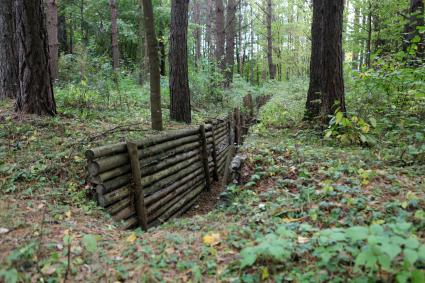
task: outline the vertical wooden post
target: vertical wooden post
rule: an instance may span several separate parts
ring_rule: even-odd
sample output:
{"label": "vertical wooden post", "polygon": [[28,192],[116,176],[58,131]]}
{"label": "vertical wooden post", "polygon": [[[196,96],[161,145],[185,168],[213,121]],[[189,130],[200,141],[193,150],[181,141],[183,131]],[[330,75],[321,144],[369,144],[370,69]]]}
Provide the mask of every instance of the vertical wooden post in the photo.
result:
{"label": "vertical wooden post", "polygon": [[143,186],[141,182],[141,172],[139,160],[138,151],[136,143],[131,142],[127,142],[127,148],[131,164],[132,174],[132,178],[135,194],[135,207],[139,224],[143,230],[148,231],[147,215],[146,206],[145,208],[144,199]]}
{"label": "vertical wooden post", "polygon": [[206,185],[206,190],[209,191],[210,191],[211,187],[211,181],[209,172],[208,159],[207,144],[205,132],[205,127],[204,125],[200,125],[199,132],[200,130],[200,140],[202,148],[201,152],[201,156],[203,164],[205,177]]}
{"label": "vertical wooden post", "polygon": [[235,143],[238,145],[242,144],[241,143],[241,137],[240,120],[240,110],[239,108],[235,108],[234,113],[234,123],[235,139]]}
{"label": "vertical wooden post", "polygon": [[228,140],[228,144],[229,146],[232,145],[232,125],[233,113],[229,113],[227,121]]}
{"label": "vertical wooden post", "polygon": [[214,122],[211,122],[212,128],[212,148],[213,146],[212,153],[213,161],[214,165],[213,172],[213,179],[214,181],[218,181],[218,169],[217,156],[216,143],[215,130],[215,126]]}

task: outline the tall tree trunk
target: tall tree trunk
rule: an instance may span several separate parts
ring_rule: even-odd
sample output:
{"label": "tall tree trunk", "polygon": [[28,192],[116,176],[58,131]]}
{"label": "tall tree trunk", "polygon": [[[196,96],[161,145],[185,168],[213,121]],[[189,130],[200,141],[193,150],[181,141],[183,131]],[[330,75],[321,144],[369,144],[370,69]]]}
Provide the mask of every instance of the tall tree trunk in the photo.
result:
{"label": "tall tree trunk", "polygon": [[44,15],[42,0],[36,0],[28,1],[18,0],[15,2],[16,32],[17,50],[18,54],[20,91],[19,91],[16,102],[16,111],[41,115],[56,115],[56,106],[54,96],[49,64],[48,40]]}
{"label": "tall tree trunk", "polygon": [[266,16],[267,30],[267,58],[268,62],[269,72],[270,79],[274,80],[275,78],[276,71],[276,67],[274,63],[273,62],[273,38],[272,31],[273,11],[273,5],[272,0],[267,0],[267,12]]}
{"label": "tall tree trunk", "polygon": [[323,71],[322,64],[323,42],[323,0],[313,0],[313,20],[311,30],[312,37],[311,42],[312,46],[311,48],[310,71],[310,79],[309,88],[307,96],[305,119],[312,119],[320,115],[320,103],[322,83],[322,77]]}
{"label": "tall tree trunk", "polygon": [[414,44],[418,47],[414,52],[415,57],[425,59],[425,49],[424,34],[420,32],[416,27],[425,26],[424,19],[424,0],[410,0],[409,16],[409,20],[405,27],[404,40],[404,49],[406,52],[410,52],[410,46],[412,45],[412,41],[415,37],[419,40]]}
{"label": "tall tree trunk", "polygon": [[145,31],[143,23],[143,7],[142,0],[140,0],[139,5],[140,15],[138,19],[138,30],[139,34],[138,35],[139,39],[138,43],[138,50],[139,72],[139,84],[143,86],[144,84],[147,76],[145,60],[146,54],[146,46]]}
{"label": "tall tree trunk", "polygon": [[118,73],[120,67],[119,62],[120,53],[119,55],[118,31],[117,22],[118,14],[116,0],[109,0],[109,4],[111,15],[111,28],[112,46],[112,50],[113,68],[114,72]]}
{"label": "tall tree trunk", "polygon": [[367,29],[368,34],[366,44],[366,63],[366,67],[369,68],[370,68],[371,64],[371,56],[372,32],[372,5],[371,0],[369,0],[368,6],[367,25],[368,26]]}
{"label": "tall tree trunk", "polygon": [[195,0],[194,2],[193,11],[195,28],[194,29],[193,34],[195,41],[195,65],[197,69],[199,66],[199,62],[201,58],[201,20],[200,22],[201,13],[200,0]]}
{"label": "tall tree trunk", "polygon": [[159,38],[158,47],[160,54],[160,75],[162,76],[166,76],[166,58],[165,41],[163,31],[163,27],[161,22],[159,32]]}
{"label": "tall tree trunk", "polygon": [[235,40],[236,32],[235,34],[236,20],[236,11],[237,5],[236,0],[228,0],[227,8],[226,23],[226,34],[225,32],[226,40],[226,46],[225,61],[226,65],[225,74],[225,87],[229,87],[233,80],[234,55],[235,47]]}
{"label": "tall tree trunk", "polygon": [[0,100],[6,97],[15,98],[18,94],[19,89],[18,80],[18,65],[15,42],[15,29],[13,4],[14,0],[2,0],[0,3]]}
{"label": "tall tree trunk", "polygon": [[206,25],[205,32],[205,40],[206,52],[204,52],[204,55],[206,55],[208,59],[209,63],[212,57],[212,43],[211,41],[212,23],[211,23],[213,19],[212,15],[213,9],[213,5],[212,0],[206,0],[206,8],[205,27]]}
{"label": "tall tree trunk", "polygon": [[49,47],[49,53],[50,65],[51,77],[53,81],[58,80],[58,60],[59,52],[58,29],[58,10],[56,0],[47,0],[47,27]]}
{"label": "tall tree trunk", "polygon": [[169,82],[171,102],[170,109],[170,118],[174,120],[191,124],[191,111],[190,94],[188,74],[187,49],[188,10],[189,0],[172,0],[171,7],[170,43],[169,56],[170,75]]}
{"label": "tall tree trunk", "polygon": [[217,63],[221,71],[224,71],[225,67],[224,55],[225,49],[225,38],[224,15],[224,11],[223,0],[216,0],[216,20],[215,18],[216,24],[216,44],[215,55]]}
{"label": "tall tree trunk", "polygon": [[157,47],[158,46],[155,31],[153,9],[151,0],[141,0],[143,4],[144,19],[145,21],[146,37],[148,48],[149,63],[150,77],[150,95],[151,113],[151,117],[152,129],[161,131],[163,129],[162,118],[161,100],[160,77],[159,60],[158,56]]}
{"label": "tall tree trunk", "polygon": [[80,28],[82,37],[82,41],[86,47],[88,44],[88,35],[85,29],[85,13],[84,15],[85,4],[84,0],[81,0],[80,3]]}
{"label": "tall tree trunk", "polygon": [[[250,31],[250,81],[252,85],[254,82],[254,61],[255,63],[254,56],[254,32],[253,21],[254,20],[251,20]],[[251,6],[250,10],[250,14],[251,18],[252,19],[253,19],[253,10]]]}
{"label": "tall tree trunk", "polygon": [[65,12],[61,13],[60,14],[58,18],[58,34],[59,50],[65,53],[66,54],[68,54],[69,50],[68,42],[67,25],[65,14],[62,14]]}
{"label": "tall tree trunk", "polygon": [[70,26],[70,32],[69,30],[70,35],[69,44],[69,50],[70,54],[73,54],[74,52],[74,20],[75,19],[71,18],[69,28]]}
{"label": "tall tree trunk", "polygon": [[359,46],[359,40],[355,37],[357,37],[359,33],[360,19],[360,10],[357,3],[355,3],[354,22],[354,28],[353,33],[354,39],[353,37],[354,45],[353,43],[352,63],[352,67],[355,71],[359,69],[359,54],[358,50]]}
{"label": "tall tree trunk", "polygon": [[323,75],[322,98],[322,105],[321,110],[325,120],[330,115],[334,114],[335,110],[338,109],[343,112],[346,113],[345,102],[343,72],[343,63],[342,38],[343,22],[344,0],[324,0],[323,31]]}

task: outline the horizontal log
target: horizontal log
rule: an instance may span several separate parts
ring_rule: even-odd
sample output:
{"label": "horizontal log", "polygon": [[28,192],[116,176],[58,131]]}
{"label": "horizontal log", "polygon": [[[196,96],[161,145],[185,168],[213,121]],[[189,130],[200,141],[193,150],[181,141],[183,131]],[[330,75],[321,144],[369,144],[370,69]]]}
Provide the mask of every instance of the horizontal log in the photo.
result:
{"label": "horizontal log", "polygon": [[180,217],[181,216],[185,213],[191,208],[192,208],[199,198],[199,195],[197,195],[189,202],[185,205],[173,215],[172,215],[168,220]]}
{"label": "horizontal log", "polygon": [[173,183],[169,186],[148,196],[145,198],[145,202],[146,206],[149,206],[163,197],[174,191],[175,189],[184,184],[199,176],[203,177],[203,173],[202,168],[199,168]]}
{"label": "horizontal log", "polygon": [[90,181],[91,182],[95,184],[102,184],[106,182],[107,181],[119,176],[124,175],[130,172],[131,171],[131,167],[129,164],[125,164],[125,165],[118,167],[112,169],[112,170],[104,172],[100,174],[95,176],[91,176]]}
{"label": "horizontal log", "polygon": [[167,177],[156,182],[152,184],[148,187],[144,188],[145,196],[147,196],[166,187],[168,185],[180,179],[185,177],[188,174],[198,169],[204,168],[201,166],[203,166],[201,161],[198,161],[179,171],[174,174]]}
{"label": "horizontal log", "polygon": [[138,225],[138,221],[136,216],[135,215],[129,218],[124,221],[122,229],[123,228],[125,230],[134,228]]}
{"label": "horizontal log", "polygon": [[[88,170],[91,176],[95,176],[99,174],[121,166],[129,164],[129,159],[127,153],[123,153],[99,159],[89,162],[88,166]],[[149,148],[145,148],[138,151],[139,159],[141,159],[154,156],[176,147],[193,142],[200,140],[197,134],[192,136],[189,136],[176,140],[169,141],[164,143],[155,145]]]}
{"label": "horizontal log", "polygon": [[109,214],[113,215],[116,214],[125,208],[131,205],[132,205],[132,197],[131,195],[106,208],[106,210]]}
{"label": "horizontal log", "polygon": [[156,173],[142,178],[142,183],[145,187],[150,185],[156,181],[160,180],[177,172],[187,167],[195,162],[200,160],[200,156],[196,155],[186,160],[167,168]]}
{"label": "horizontal log", "polygon": [[153,220],[157,219],[162,223],[163,223],[168,220],[171,216],[196,196],[201,193],[204,188],[204,184],[200,184],[192,190],[183,195],[180,196],[174,199],[172,203],[169,203],[165,208],[167,209],[161,209],[160,213],[157,213],[153,215],[151,215],[150,222],[155,221]]}
{"label": "horizontal log", "polygon": [[[192,143],[186,144],[169,150],[160,154],[147,158],[145,158],[140,161],[140,165],[142,169],[142,171],[146,171],[146,168],[150,166],[154,166],[162,162],[166,159],[178,154],[187,152],[188,151],[200,148],[200,142],[194,142]],[[126,164],[121,166],[105,172],[91,178],[91,182],[95,184],[102,184],[111,179],[130,172],[132,167],[128,164]]]}
{"label": "horizontal log", "polygon": [[105,194],[99,194],[98,192],[98,201],[100,206],[102,207],[106,207],[119,201],[130,195],[132,189],[127,186],[124,187],[120,188],[109,193]]}
{"label": "horizontal log", "polygon": [[96,188],[97,192],[102,194],[106,194],[126,185],[130,184],[132,176],[131,173],[128,173],[113,179],[109,180],[102,184],[97,185]]}
{"label": "horizontal log", "polygon": [[134,206],[128,206],[126,207],[114,215],[112,217],[114,221],[118,221],[129,218],[130,217],[136,213]]}
{"label": "horizontal log", "polygon": [[[198,128],[189,128],[191,129],[174,130],[168,131],[161,135],[149,136],[136,143],[139,148],[145,148],[155,144],[161,143],[169,141],[196,134],[198,133]],[[127,152],[126,143],[122,142],[117,144],[107,145],[87,150],[85,154],[87,159],[91,160],[109,155],[114,155],[118,153],[122,153]]]}
{"label": "horizontal log", "polygon": [[171,200],[181,194],[184,193],[204,179],[202,172],[200,172],[202,173],[196,176],[192,179],[182,184],[181,186],[165,195],[164,197],[155,202],[150,206],[147,207],[148,213],[148,214],[152,214]]}

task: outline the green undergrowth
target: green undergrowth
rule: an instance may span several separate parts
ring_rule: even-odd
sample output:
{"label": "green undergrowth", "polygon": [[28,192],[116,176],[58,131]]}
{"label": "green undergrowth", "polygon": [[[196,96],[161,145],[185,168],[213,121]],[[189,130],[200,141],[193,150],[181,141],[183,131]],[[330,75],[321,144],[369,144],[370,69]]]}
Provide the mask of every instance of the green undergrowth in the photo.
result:
{"label": "green undergrowth", "polygon": [[[84,186],[83,159],[79,148],[70,160],[70,144],[98,131],[88,132],[89,125],[108,128],[114,123],[86,122],[74,113],[75,122],[61,117],[61,124],[56,119],[26,122],[19,121],[19,127],[11,127],[15,120],[4,120],[10,125],[0,138],[7,141],[11,149],[3,154],[1,182],[8,182],[13,175],[15,187],[3,200],[1,224],[12,231],[5,234],[4,246],[9,246],[1,258],[0,277],[9,282],[28,281],[61,282],[66,276],[69,281],[97,282],[101,281],[160,282],[425,282],[425,166],[422,159],[424,126],[418,122],[423,112],[411,104],[392,110],[393,98],[379,101],[382,110],[363,112],[364,106],[375,107],[368,92],[358,81],[348,83],[348,117],[362,118],[370,127],[366,134],[374,143],[342,143],[339,138],[325,137],[327,127],[302,122],[306,82],[294,81],[290,83],[272,83],[246,90],[275,95],[260,112],[260,123],[250,130],[250,135],[241,150],[246,159],[242,174],[243,184],[228,186],[216,209],[207,214],[173,220],[148,232],[118,230],[109,218],[87,202]],[[336,128],[342,134],[354,132],[347,125]],[[114,140],[123,139],[124,133],[113,133]],[[19,160],[15,168],[11,160]]]}

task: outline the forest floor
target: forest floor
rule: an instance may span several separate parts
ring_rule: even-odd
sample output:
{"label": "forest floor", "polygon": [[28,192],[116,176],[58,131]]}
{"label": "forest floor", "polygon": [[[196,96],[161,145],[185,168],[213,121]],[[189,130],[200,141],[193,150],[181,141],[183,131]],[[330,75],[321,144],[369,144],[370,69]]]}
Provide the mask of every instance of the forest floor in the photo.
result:
{"label": "forest floor", "polygon": [[148,232],[120,230],[107,215],[88,199],[90,189],[85,184],[83,149],[93,143],[124,139],[129,132],[134,137],[145,135],[149,126],[145,114],[131,113],[133,121],[109,134],[108,129],[120,124],[124,111],[106,114],[102,111],[85,116],[69,114],[51,118],[20,117],[10,114],[11,104],[7,102],[0,106],[0,281],[59,282],[66,278],[69,282],[239,282],[345,282],[349,281],[368,282],[425,282],[425,164],[418,162],[406,164],[393,148],[382,144],[373,147],[339,146],[322,139],[321,132],[301,122],[304,89],[295,90],[285,85],[275,87],[280,91],[263,110],[262,119],[267,120],[268,115],[276,115],[274,106],[283,107],[288,119],[279,125],[261,124],[253,128],[240,152],[247,156],[243,171],[243,185],[230,185],[225,191],[227,203],[220,203],[209,213],[196,214],[192,212],[180,219],[173,220]]}

